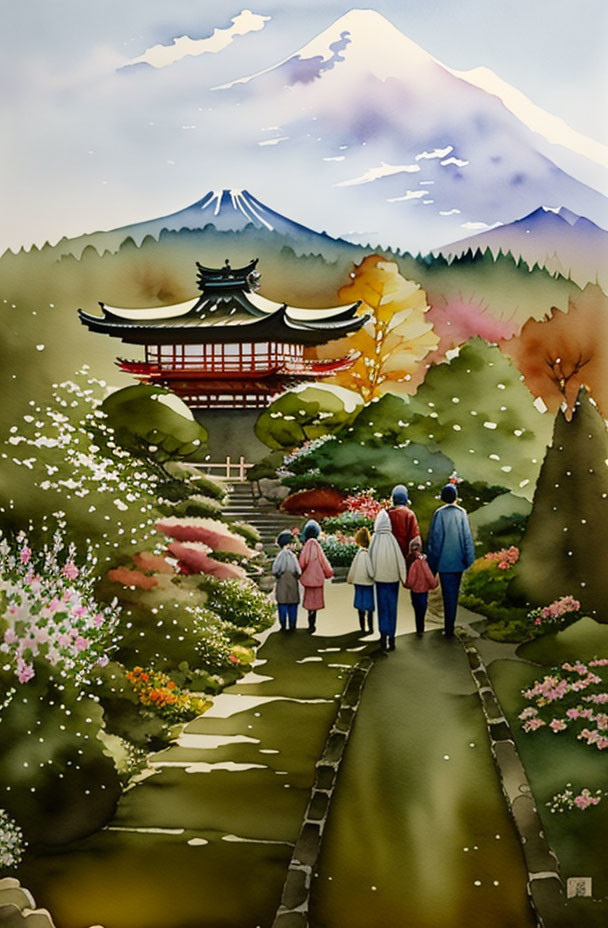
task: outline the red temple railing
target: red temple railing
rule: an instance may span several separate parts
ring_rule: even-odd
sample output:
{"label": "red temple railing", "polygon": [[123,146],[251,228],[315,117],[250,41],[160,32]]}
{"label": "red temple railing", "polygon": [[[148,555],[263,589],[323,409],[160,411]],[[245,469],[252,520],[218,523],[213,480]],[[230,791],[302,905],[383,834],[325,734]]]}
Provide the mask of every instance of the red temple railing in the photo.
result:
{"label": "red temple railing", "polygon": [[224,357],[199,359],[191,358],[169,363],[120,359],[116,360],[121,370],[138,376],[155,377],[183,377],[184,373],[194,379],[223,376],[244,379],[251,377],[286,375],[321,376],[348,368],[355,359],[351,356],[335,359],[308,359],[296,358],[270,363],[265,360],[258,366],[244,367],[234,360]]}

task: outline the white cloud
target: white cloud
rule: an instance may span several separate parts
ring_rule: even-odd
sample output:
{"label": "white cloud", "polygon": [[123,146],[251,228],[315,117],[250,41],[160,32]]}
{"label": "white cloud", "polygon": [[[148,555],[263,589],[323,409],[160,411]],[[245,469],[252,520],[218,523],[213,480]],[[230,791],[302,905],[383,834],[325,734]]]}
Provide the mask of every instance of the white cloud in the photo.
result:
{"label": "white cloud", "polygon": [[334,186],[342,187],[358,185],[374,181],[374,180],[400,173],[415,173],[420,171],[419,165],[413,164],[397,166],[381,162],[379,167],[369,168],[364,174],[359,177],[340,182]]}
{"label": "white cloud", "polygon": [[449,216],[457,214],[460,214],[461,210],[455,208],[445,211],[439,211],[439,215],[444,216]]}
{"label": "white cloud", "polygon": [[280,137],[276,138],[260,141],[258,141],[258,146],[264,146],[275,145],[283,141],[288,140],[289,137]]}
{"label": "white cloud", "polygon": [[182,36],[174,39],[171,45],[156,45],[148,49],[140,56],[128,62],[127,66],[142,63],[146,63],[156,68],[166,67],[188,56],[197,56],[207,53],[215,54],[221,51],[231,44],[235,37],[240,36],[263,29],[265,24],[271,17],[253,13],[249,10],[243,10],[232,18],[232,25],[226,29],[215,28],[211,36],[203,39],[193,39],[188,36]]}
{"label": "white cloud", "polygon": [[387,198],[387,202],[393,203],[396,202],[401,202],[420,198],[426,196],[426,191],[422,190],[418,191],[407,190],[405,194],[402,196],[390,198]]}
{"label": "white cloud", "polygon": [[460,227],[470,230],[477,230],[488,229],[500,224],[501,223],[496,223],[492,226],[480,221],[478,222],[468,221],[461,224]]}
{"label": "white cloud", "polygon": [[341,155],[343,156],[324,157],[323,160],[327,162],[340,162],[344,160],[345,160],[345,156]]}
{"label": "white cloud", "polygon": [[420,153],[415,156],[415,160],[418,161],[422,159],[428,159],[443,158],[447,155],[454,150],[453,146],[449,145],[442,149],[436,148],[430,152],[424,151]]}
{"label": "white cloud", "polygon": [[446,166],[452,164],[457,165],[455,166],[462,167],[467,165],[471,162],[454,157],[450,157],[440,162],[441,166]]}

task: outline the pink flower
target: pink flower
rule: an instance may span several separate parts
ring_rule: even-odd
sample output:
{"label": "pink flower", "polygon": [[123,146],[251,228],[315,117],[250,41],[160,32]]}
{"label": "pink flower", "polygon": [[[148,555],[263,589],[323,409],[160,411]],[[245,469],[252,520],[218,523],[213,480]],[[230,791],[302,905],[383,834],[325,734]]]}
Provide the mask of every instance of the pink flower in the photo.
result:
{"label": "pink flower", "polygon": [[93,617],[93,622],[96,627],[98,627],[102,625],[104,621],[104,617],[102,613],[98,613]]}
{"label": "pink flower", "polygon": [[21,660],[19,660],[17,664],[16,674],[20,683],[26,683],[34,677],[35,673],[32,665],[28,664]]}
{"label": "pink flower", "polygon": [[61,606],[61,602],[55,595],[51,600],[47,607],[48,611],[52,613],[56,612]]}
{"label": "pink flower", "polygon": [[533,731],[538,729],[541,727],[546,725],[545,721],[539,718],[533,718],[526,721],[523,726],[523,730],[527,732]]}
{"label": "pink flower", "polygon": [[580,809],[585,809],[591,805],[597,805],[600,801],[601,796],[592,796],[588,789],[583,789],[580,795],[576,796],[573,801],[576,806]]}
{"label": "pink flower", "polygon": [[73,562],[68,560],[64,565],[62,569],[62,573],[66,578],[70,580],[74,580],[78,578],[80,572],[77,566]]}
{"label": "pink flower", "polygon": [[578,718],[580,715],[580,710],[577,708],[571,708],[566,711],[566,713],[567,717],[574,720]]}
{"label": "pink flower", "polygon": [[549,727],[550,727],[554,733],[565,730],[567,727],[566,723],[560,719],[554,719],[549,723]]}
{"label": "pink flower", "polygon": [[20,558],[22,565],[27,565],[31,559],[32,555],[32,551],[26,544],[21,549],[20,554]]}
{"label": "pink flower", "polygon": [[70,636],[63,632],[58,639],[58,643],[60,647],[66,648],[71,644],[71,640]]}
{"label": "pink flower", "polygon": [[8,628],[4,633],[3,639],[6,644],[13,644],[19,639],[12,628]]}
{"label": "pink flower", "polygon": [[98,666],[103,667],[107,666],[109,662],[109,659],[107,655],[103,655],[98,659],[97,664]]}
{"label": "pink flower", "polygon": [[80,651],[86,650],[89,646],[89,642],[81,636],[78,636],[74,643],[76,649]]}

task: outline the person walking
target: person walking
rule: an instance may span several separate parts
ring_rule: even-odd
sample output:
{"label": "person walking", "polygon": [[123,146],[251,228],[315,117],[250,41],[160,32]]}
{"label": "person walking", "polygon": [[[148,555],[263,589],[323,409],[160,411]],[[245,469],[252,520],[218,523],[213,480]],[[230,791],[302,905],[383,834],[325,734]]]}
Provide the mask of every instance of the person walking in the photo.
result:
{"label": "person walking", "polygon": [[308,612],[308,629],[311,634],[315,632],[317,612],[325,607],[324,598],[324,580],[333,577],[333,570],[318,540],[321,530],[319,524],[314,520],[309,520],[304,527],[302,535],[305,542],[299,557],[299,563],[302,570],[300,581],[304,588],[303,606]]}
{"label": "person walking", "polygon": [[453,638],[458,601],[459,590],[463,572],[472,564],[475,558],[473,537],[467,515],[464,509],[456,504],[457,490],[451,482],[442,488],[441,499],[445,505],[435,511],[431,524],[427,548],[428,564],[433,574],[439,573],[444,607],[444,637]]}
{"label": "person walking", "polygon": [[373,616],[375,608],[374,597],[374,580],[370,573],[370,566],[368,550],[370,543],[370,533],[366,527],[360,527],[353,538],[359,549],[351,564],[347,577],[347,582],[354,584],[354,608],[357,610],[361,632],[373,633]]}
{"label": "person walking", "polygon": [[286,530],[278,535],[276,542],[280,549],[272,565],[272,574],[276,578],[275,591],[275,597],[278,609],[278,617],[281,629],[292,631],[296,630],[298,605],[300,601],[300,593],[298,580],[302,571],[297,558],[291,547],[294,540],[292,533]]}
{"label": "person walking", "polygon": [[419,528],[416,516],[410,507],[408,491],[404,485],[396,485],[392,491],[392,507],[387,509],[393,533],[400,547],[403,557],[407,560],[409,554],[411,541],[416,538],[421,541]]}
{"label": "person walking", "polygon": [[422,546],[420,540],[416,538],[410,542],[409,557],[407,563],[407,577],[405,587],[410,590],[410,595],[415,617],[417,637],[421,638],[424,633],[425,618],[428,601],[428,592],[438,587],[438,580],[429,567],[426,556],[422,552]]}
{"label": "person walking", "polygon": [[390,518],[386,510],[381,510],[376,517],[373,534],[369,550],[370,573],[375,583],[381,649],[385,652],[395,649],[395,642],[399,583],[406,583],[406,563],[400,547],[392,531]]}

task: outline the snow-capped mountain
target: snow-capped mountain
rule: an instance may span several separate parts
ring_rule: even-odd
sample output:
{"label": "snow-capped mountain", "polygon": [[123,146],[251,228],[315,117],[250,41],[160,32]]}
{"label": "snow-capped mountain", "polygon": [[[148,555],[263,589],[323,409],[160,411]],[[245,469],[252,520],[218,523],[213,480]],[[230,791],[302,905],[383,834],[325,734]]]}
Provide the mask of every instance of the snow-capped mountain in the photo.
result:
{"label": "snow-capped mountain", "polygon": [[[234,106],[241,128],[250,138],[245,150],[247,176],[279,173],[299,178],[299,185],[286,192],[287,210],[309,224],[324,224],[331,232],[360,241],[382,242],[417,251],[525,216],[543,203],[556,203],[601,224],[608,222],[608,200],[595,190],[568,175],[546,153],[565,149],[531,129],[531,115],[526,125],[514,115],[517,106],[512,101],[509,108],[504,82],[492,92],[482,89],[479,75],[451,71],[414,43],[376,11],[354,9],[299,50],[253,75],[240,77],[215,89],[219,107]],[[312,193],[302,198],[298,186]]]}
{"label": "snow-capped mountain", "polygon": [[152,220],[142,222],[116,230],[132,237],[136,244],[140,244],[148,234],[157,239],[162,231],[201,230],[208,225],[213,225],[217,231],[240,231],[249,225],[289,237],[319,234],[269,208],[246,190],[233,189],[211,190],[201,199],[180,211]]}
{"label": "snow-capped mountain", "polygon": [[505,253],[509,252],[516,258],[522,257],[531,267],[535,262],[551,271],[558,271],[564,276],[570,276],[580,286],[596,281],[608,290],[608,232],[586,219],[564,208],[541,207],[523,218],[433,250],[433,254],[442,255],[449,260],[470,251],[490,249],[495,256],[501,251]]}
{"label": "snow-capped mountain", "polygon": [[148,236],[158,241],[163,233],[184,232],[236,233],[253,228],[264,233],[276,233],[282,244],[292,247],[298,253],[324,252],[329,254],[334,248],[342,251],[349,248],[349,242],[333,238],[324,232],[316,232],[268,207],[246,190],[226,189],[209,191],[204,197],[187,207],[168,215],[106,231],[87,234],[74,239],[66,239],[54,246],[60,253],[80,256],[85,247],[92,246],[100,253],[106,250],[117,251],[129,238],[139,247]]}

